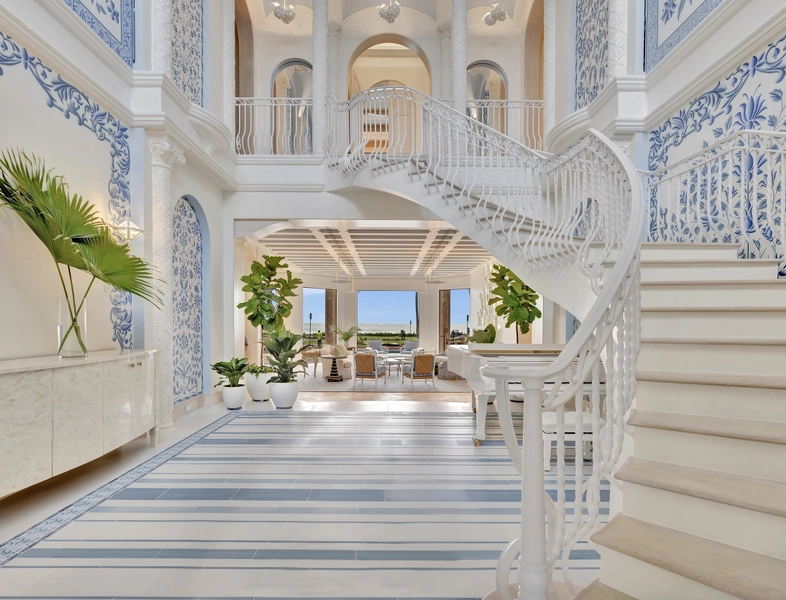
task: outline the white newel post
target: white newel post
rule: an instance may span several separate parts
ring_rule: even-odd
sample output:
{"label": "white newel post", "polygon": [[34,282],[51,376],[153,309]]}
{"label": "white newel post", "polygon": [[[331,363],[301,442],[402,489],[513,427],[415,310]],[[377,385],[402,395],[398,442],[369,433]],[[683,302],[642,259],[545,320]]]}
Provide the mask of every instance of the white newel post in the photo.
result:
{"label": "white newel post", "polygon": [[467,76],[466,72],[467,66],[467,0],[453,0],[452,5],[452,92],[453,108],[462,113],[466,114],[467,96]]}
{"label": "white newel post", "polygon": [[153,0],[152,11],[152,23],[153,27],[152,36],[152,67],[154,71],[161,72],[165,74],[172,75],[172,65],[171,0]]}
{"label": "white newel post", "polygon": [[173,426],[173,331],[172,218],[173,203],[171,195],[171,173],[174,166],[184,164],[185,158],[182,151],[166,139],[150,139],[152,174],[153,264],[161,278],[162,300],[162,309],[153,308],[153,335],[154,347],[158,350],[156,386],[158,408],[157,427],[162,430]]}
{"label": "white newel post", "polygon": [[235,131],[235,89],[236,85],[235,78],[235,0],[223,0],[223,59],[224,113],[224,120],[234,139]]}
{"label": "white newel post", "polygon": [[440,42],[440,99],[450,99],[452,96],[452,49],[451,24],[447,22],[438,23],[437,29]]}
{"label": "white newel post", "polygon": [[342,22],[331,21],[328,26],[328,37],[327,41],[328,45],[328,95],[332,96],[339,100],[339,83],[341,78],[340,73],[339,54],[340,42],[340,38],[343,28]]}
{"label": "white newel post", "polygon": [[314,154],[325,154],[326,121],[327,113],[326,101],[328,82],[328,0],[313,0],[312,68],[313,96],[312,125],[312,146]]}
{"label": "white newel post", "polygon": [[544,25],[543,48],[543,140],[554,126],[555,122],[556,80],[555,62],[556,58],[556,0],[544,0]]}
{"label": "white newel post", "polygon": [[545,503],[545,483],[543,470],[542,393],[544,381],[525,380],[524,418],[522,440],[521,544],[518,578],[520,589],[518,600],[547,600],[550,574],[546,560]]}

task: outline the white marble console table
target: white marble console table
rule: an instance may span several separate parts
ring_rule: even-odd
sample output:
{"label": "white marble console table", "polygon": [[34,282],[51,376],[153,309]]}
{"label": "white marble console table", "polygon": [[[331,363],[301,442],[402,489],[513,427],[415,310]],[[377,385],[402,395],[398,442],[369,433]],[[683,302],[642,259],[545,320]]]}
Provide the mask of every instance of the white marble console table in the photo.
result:
{"label": "white marble console table", "polygon": [[59,359],[55,356],[4,361],[0,361],[0,481],[0,498],[60,474],[91,461],[146,433],[151,432],[151,443],[156,445],[155,351],[100,351],[90,353],[86,359]]}

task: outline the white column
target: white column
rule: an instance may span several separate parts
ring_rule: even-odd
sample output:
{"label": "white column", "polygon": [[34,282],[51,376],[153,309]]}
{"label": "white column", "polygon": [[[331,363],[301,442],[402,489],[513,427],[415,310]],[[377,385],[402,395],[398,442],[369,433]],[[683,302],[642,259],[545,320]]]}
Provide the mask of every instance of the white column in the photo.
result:
{"label": "white column", "polygon": [[324,154],[325,150],[326,120],[326,102],[328,82],[328,0],[313,0],[312,64],[313,68],[312,79],[313,83],[312,144],[314,154]]}
{"label": "white column", "polygon": [[223,59],[224,113],[224,120],[234,137],[235,129],[235,89],[236,85],[235,78],[235,0],[223,0]]}
{"label": "white column", "polygon": [[162,308],[153,308],[153,335],[154,347],[158,350],[157,363],[157,428],[165,429],[173,426],[173,321],[172,229],[172,218],[173,203],[171,195],[171,173],[174,166],[186,163],[182,151],[165,138],[150,140],[152,179],[153,264],[162,280]]}
{"label": "white column", "polygon": [[339,99],[339,84],[343,79],[340,72],[339,56],[340,42],[340,38],[343,28],[342,23],[337,21],[330,21],[328,27],[328,37],[327,42],[328,46],[328,94]]}
{"label": "white column", "polygon": [[627,75],[627,48],[628,44],[627,33],[628,29],[627,25],[628,17],[628,0],[609,0],[609,65],[607,71],[607,80],[616,77]]}
{"label": "white column", "polygon": [[555,69],[556,53],[556,0],[544,0],[544,30],[543,53],[543,100],[544,104],[543,121],[543,138],[545,139],[550,130],[554,127],[555,121],[556,83],[556,73]]}
{"label": "white column", "polygon": [[152,11],[152,22],[153,26],[152,39],[152,67],[154,71],[172,75],[171,11],[171,0],[153,0]]}
{"label": "white column", "polygon": [[452,91],[453,107],[464,115],[466,111],[467,97],[466,87],[467,73],[466,75],[467,61],[467,0],[453,0],[452,5]]}
{"label": "white column", "polygon": [[440,84],[439,95],[433,93],[434,96],[440,99],[450,99],[453,93],[452,84],[452,49],[451,26],[450,22],[442,22],[437,25],[437,29],[440,42]]}

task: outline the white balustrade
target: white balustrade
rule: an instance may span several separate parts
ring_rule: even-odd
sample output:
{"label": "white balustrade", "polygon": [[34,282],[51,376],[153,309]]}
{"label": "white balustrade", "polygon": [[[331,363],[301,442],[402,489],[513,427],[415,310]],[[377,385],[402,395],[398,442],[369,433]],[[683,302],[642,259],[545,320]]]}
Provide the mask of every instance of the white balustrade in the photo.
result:
{"label": "white balustrade", "polygon": [[[549,271],[562,267],[575,268],[586,278],[593,300],[581,326],[557,359],[546,368],[512,364],[483,366],[483,375],[494,379],[506,446],[522,478],[522,531],[499,559],[497,594],[510,599],[507,583],[516,555],[520,553],[518,580],[520,599],[544,600],[553,594],[552,571],[562,553],[564,580],[575,595],[567,563],[571,547],[598,524],[601,481],[610,474],[621,454],[625,415],[635,394],[635,366],[639,348],[639,258],[643,213],[640,183],[632,163],[611,141],[591,130],[561,153],[550,156],[527,147],[487,125],[417,91],[406,88],[379,88],[362,92],[347,102],[328,101],[328,164],[348,175],[367,168],[375,177],[401,170],[403,178],[419,180],[431,191],[439,193],[447,204],[474,217],[479,226],[493,230],[500,244],[516,253],[514,270]],[[557,501],[546,497],[543,472],[543,429],[540,416],[548,410],[557,422]],[[508,383],[522,381],[526,389],[523,436],[520,448],[508,406]],[[593,444],[592,465],[585,468],[579,452],[590,434]],[[567,479],[575,479],[575,499],[568,501]],[[605,371],[606,394],[600,394],[600,361]],[[575,447],[566,447],[565,433],[572,426]],[[586,381],[592,381],[592,393],[585,399],[582,388]],[[546,382],[552,383],[547,396],[543,391]]]}
{"label": "white balustrade", "polygon": [[236,153],[243,155],[306,155],[312,153],[312,114],[313,104],[311,98],[236,98]]}
{"label": "white balustrade", "polygon": [[786,239],[786,224],[783,217],[786,204],[786,160],[786,134],[766,131],[742,131],[726,138],[688,157],[656,171],[642,173],[649,210],[648,240],[655,242],[712,242],[741,243],[740,256],[748,258],[784,258],[784,243]]}
{"label": "white balustrade", "polygon": [[502,133],[527,147],[539,150],[543,150],[543,100],[469,100],[467,104],[467,114],[474,119],[496,131]]}

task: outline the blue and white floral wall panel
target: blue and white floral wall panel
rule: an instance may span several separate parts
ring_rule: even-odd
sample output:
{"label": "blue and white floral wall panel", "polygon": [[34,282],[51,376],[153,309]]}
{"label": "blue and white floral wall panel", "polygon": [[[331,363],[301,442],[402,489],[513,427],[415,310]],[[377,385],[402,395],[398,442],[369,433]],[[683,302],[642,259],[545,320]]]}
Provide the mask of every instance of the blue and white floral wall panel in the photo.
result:
{"label": "blue and white floral wall panel", "polygon": [[176,85],[193,104],[202,105],[203,101],[203,0],[172,0],[171,8],[172,40],[172,74]]}
{"label": "blue and white floral wall panel", "polygon": [[133,34],[134,22],[134,0],[63,0],[101,40],[105,43],[129,66],[133,66],[134,54],[134,38]]}
{"label": "blue and white floral wall panel", "polygon": [[646,29],[645,70],[650,71],[711,13],[724,0],[646,0]]}
{"label": "blue and white floral wall panel", "polygon": [[173,239],[173,308],[174,318],[173,329],[174,401],[178,403],[203,393],[202,322],[202,239],[200,225],[195,212],[189,201],[181,197],[177,202],[174,210],[172,231]]}
{"label": "blue and white floral wall panel", "polygon": [[605,86],[609,61],[609,0],[576,0],[576,37],[575,60],[575,108],[580,109],[591,103]]}

